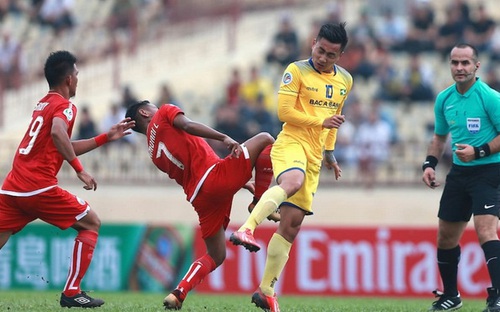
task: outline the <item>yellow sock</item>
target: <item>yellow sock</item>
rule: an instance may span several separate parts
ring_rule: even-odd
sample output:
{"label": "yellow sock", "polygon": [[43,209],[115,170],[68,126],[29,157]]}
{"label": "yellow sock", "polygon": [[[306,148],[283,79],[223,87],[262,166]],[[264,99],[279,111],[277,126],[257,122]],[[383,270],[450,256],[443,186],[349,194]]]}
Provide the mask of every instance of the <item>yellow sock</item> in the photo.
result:
{"label": "yellow sock", "polygon": [[265,295],[270,296],[274,296],[274,286],[283,270],[288,260],[290,251],[292,244],[285,239],[279,234],[275,233],[272,237],[268,245],[267,254],[267,258],[264,271],[263,277],[260,284],[260,288]]}
{"label": "yellow sock", "polygon": [[254,232],[255,228],[266,218],[279,207],[279,206],[287,197],[286,193],[280,186],[276,185],[267,190],[262,196],[245,222],[238,231],[243,231],[247,228]]}

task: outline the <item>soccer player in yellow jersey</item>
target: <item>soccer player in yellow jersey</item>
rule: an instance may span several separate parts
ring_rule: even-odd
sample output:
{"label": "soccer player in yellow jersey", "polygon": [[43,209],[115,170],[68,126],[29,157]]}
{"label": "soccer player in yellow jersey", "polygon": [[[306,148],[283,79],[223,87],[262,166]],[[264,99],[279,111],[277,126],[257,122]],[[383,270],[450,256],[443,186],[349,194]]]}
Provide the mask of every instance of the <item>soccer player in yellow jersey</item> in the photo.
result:
{"label": "soccer player in yellow jersey", "polygon": [[312,207],[313,196],[317,189],[323,156],[327,169],[333,169],[336,179],[341,178],[341,170],[333,154],[337,131],[345,119],[342,108],[353,84],[352,76],[344,69],[336,65],[343,53],[348,41],[344,23],[323,25],[312,44],[312,54],[310,59],[291,63],[284,72],[278,94],[278,116],[284,125],[273,146],[271,153],[274,175],[278,184],[265,192],[246,221],[239,230],[231,235],[230,240],[234,245],[241,245],[251,251],[259,251],[260,247],[253,237],[254,230],[268,216],[279,208],[281,219],[277,230],[268,244],[266,265],[259,289],[252,295],[252,302],[265,311],[279,311],[274,285],[278,279],[288,259],[291,246],[300,229],[304,216],[313,214]]}

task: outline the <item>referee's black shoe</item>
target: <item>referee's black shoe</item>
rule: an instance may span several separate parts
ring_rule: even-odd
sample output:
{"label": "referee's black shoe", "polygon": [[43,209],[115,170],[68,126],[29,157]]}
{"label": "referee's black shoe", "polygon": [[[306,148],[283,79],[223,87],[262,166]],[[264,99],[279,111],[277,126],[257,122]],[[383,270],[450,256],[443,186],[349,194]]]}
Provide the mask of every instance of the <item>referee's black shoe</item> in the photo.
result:
{"label": "referee's black shoe", "polygon": [[452,311],[460,309],[462,306],[462,302],[459,294],[456,296],[449,296],[438,290],[434,290],[433,293],[437,298],[440,298],[438,300],[433,302],[431,308],[430,306],[429,311]]}
{"label": "referee's black shoe", "polygon": [[487,288],[488,295],[487,302],[487,306],[485,310],[482,311],[484,312],[499,312],[500,310],[500,290],[496,289],[497,288],[489,287],[491,288]]}
{"label": "referee's black shoe", "polygon": [[76,295],[71,297],[67,296],[63,293],[61,294],[60,303],[61,307],[66,307],[70,308],[74,307],[85,308],[94,308],[99,307],[105,303],[102,299],[94,298],[91,297],[86,294],[86,292],[82,291],[82,292]]}

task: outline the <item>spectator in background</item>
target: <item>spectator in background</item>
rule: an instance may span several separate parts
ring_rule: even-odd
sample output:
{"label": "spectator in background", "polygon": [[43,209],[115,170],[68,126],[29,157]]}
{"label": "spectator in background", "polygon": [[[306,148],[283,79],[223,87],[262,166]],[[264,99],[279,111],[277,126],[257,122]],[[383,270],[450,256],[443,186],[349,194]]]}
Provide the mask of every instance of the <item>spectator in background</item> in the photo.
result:
{"label": "spectator in background", "polygon": [[11,1],[7,1],[3,0],[4,1],[0,1],[0,22],[3,22],[5,17],[9,14],[9,2]]}
{"label": "spectator in background", "polygon": [[447,60],[449,53],[455,44],[462,41],[464,34],[466,25],[462,18],[462,13],[459,7],[453,6],[449,6],[446,10],[445,18],[445,22],[439,27],[437,36],[436,45],[436,49],[440,54],[443,61]]}
{"label": "spectator in background", "polygon": [[22,85],[23,75],[25,68],[24,59],[22,51],[22,47],[20,43],[12,37],[9,31],[4,31],[0,43],[0,80],[1,88],[11,89],[12,88],[17,89]]}
{"label": "spectator in background", "polygon": [[[232,138],[237,142],[242,143],[250,137],[248,131],[247,122],[248,120],[243,119],[240,113],[239,107],[232,107],[225,105],[220,105],[217,109],[215,119],[215,124],[214,128],[218,131],[226,134]],[[216,152],[219,157],[225,157],[229,154],[226,146],[215,140],[209,140],[210,144]]]}
{"label": "spectator in background", "polygon": [[[329,23],[336,24],[334,23],[339,23],[342,19],[341,17],[345,16],[345,0],[342,0],[338,1],[329,1],[326,7],[326,14],[325,19],[321,21],[320,26],[323,24]],[[309,51],[309,56],[310,54],[310,49]],[[317,30],[319,31],[319,27]],[[313,41],[309,42],[310,43]]]}
{"label": "spectator in background", "polygon": [[468,3],[466,2],[469,0],[454,0],[449,4],[450,8],[455,9],[457,9],[460,13],[460,19],[464,25],[467,25],[470,21],[470,8]]}
{"label": "spectator in background", "polygon": [[[112,104],[108,112],[104,117],[101,124],[101,128],[102,132],[106,132],[115,124],[116,124],[122,120],[126,110],[124,108],[117,104]],[[115,141],[116,143],[109,144],[107,145],[112,145],[118,143],[132,143],[132,137],[131,139],[132,134]]]}
{"label": "spectator in background", "polygon": [[375,33],[377,38],[381,45],[382,49],[386,50],[391,51],[400,47],[402,43],[406,38],[408,29],[407,24],[403,18],[399,16],[395,16],[392,9],[389,7],[385,7],[382,12],[382,17],[379,21],[375,26]]}
{"label": "spectator in background", "polygon": [[487,11],[484,3],[480,3],[477,7],[472,18],[465,31],[465,41],[475,46],[479,52],[490,52],[491,42],[492,37],[496,27],[496,23]]}
{"label": "spectator in background", "polygon": [[381,119],[379,108],[378,106],[373,106],[369,112],[367,120],[360,125],[354,139],[356,145],[358,164],[359,175],[364,186],[369,189],[373,188],[377,180],[377,174],[381,165],[387,162],[389,158],[392,137],[391,127],[387,122]]}
{"label": "spectator in background", "polygon": [[500,61],[500,26],[497,25],[494,32],[493,32],[490,44],[490,60],[494,62],[496,62]]}
{"label": "spectator in background", "polygon": [[342,59],[339,61],[339,65],[343,67],[350,72],[355,79],[360,77],[366,80],[370,79],[373,75],[376,69],[375,63],[378,59],[377,55],[379,43],[376,37],[374,25],[368,13],[368,7],[364,7],[360,10],[358,20],[353,26],[349,34],[350,42]]}
{"label": "spectator in background", "polygon": [[391,54],[386,51],[381,53],[375,76],[377,77],[378,84],[377,89],[375,93],[375,98],[379,100],[386,101],[397,101],[401,100],[402,94],[403,85],[393,61]]}
{"label": "spectator in background", "polygon": [[346,119],[344,123],[337,133],[337,138],[335,148],[335,156],[342,167],[347,166],[353,168],[357,167],[357,152],[355,142],[354,142],[356,133],[361,124],[365,123],[366,117],[363,105],[359,97],[356,93],[351,91],[351,94],[345,102],[343,112],[345,112]]}
{"label": "spectator in background", "polygon": [[41,7],[44,1],[45,0],[29,0],[28,3],[26,10],[30,20],[30,22],[35,23],[39,23],[39,16]]}
{"label": "spectator in background", "polygon": [[407,36],[400,49],[406,52],[416,53],[423,52],[430,52],[434,51],[437,31],[437,28],[435,22],[435,13],[433,8],[431,5],[429,0],[416,0],[410,7],[410,27]]}
{"label": "spectator in background", "polygon": [[146,0],[144,1],[140,1],[140,6],[139,8],[140,12],[137,16],[138,31],[137,32],[138,37],[142,38],[155,39],[163,35],[164,30],[169,26],[164,24],[169,18],[170,14],[166,7],[167,3],[172,1],[166,0]]}
{"label": "spectator in background", "polygon": [[495,90],[500,92],[500,78],[494,66],[490,66],[486,71],[486,74],[485,81],[489,86]]}
{"label": "spectator in background", "polygon": [[278,121],[275,114],[270,113],[267,109],[264,102],[264,95],[258,95],[255,106],[245,110],[245,113],[241,112],[240,114],[247,123],[247,129],[249,136],[253,136],[260,132],[266,132],[270,134],[275,138],[279,131],[279,126]]}
{"label": "spectator in background", "polygon": [[356,92],[351,92],[352,96],[349,97],[346,102],[345,107],[345,111],[346,119],[350,119],[348,120],[353,124],[355,128],[357,128],[364,122],[366,118],[363,105],[359,97]]}
{"label": "spectator in background", "polygon": [[280,70],[292,62],[298,60],[300,53],[300,48],[298,36],[296,31],[292,25],[290,17],[286,15],[281,18],[278,32],[274,36],[271,48],[267,54],[266,59],[267,63],[274,64],[279,64]]}
{"label": "spectator in background", "polygon": [[2,22],[7,15],[10,14],[22,14],[25,9],[25,5],[22,4],[24,3],[20,3],[19,0],[0,0],[0,22]]}
{"label": "spectator in background", "polygon": [[137,98],[132,89],[129,85],[125,85],[122,89],[121,100],[121,107],[125,110],[132,105],[133,105],[138,102]]}
{"label": "spectator in background", "polygon": [[79,122],[77,134],[77,140],[86,139],[94,137],[98,135],[98,131],[97,130],[96,125],[90,113],[89,108],[88,106],[83,106],[80,111],[79,118]]}
{"label": "spectator in background", "polygon": [[231,72],[231,76],[226,88],[226,102],[228,106],[236,106],[239,104],[240,98],[240,91],[242,83],[240,69],[236,67],[234,67]]}
{"label": "spectator in background", "polygon": [[136,48],[138,37],[138,11],[139,13],[138,4],[139,1],[129,0],[121,0],[114,2],[112,10],[109,20],[109,28],[112,33],[116,32],[125,34],[125,36],[128,40],[128,52],[134,52]]}
{"label": "spectator in background", "polygon": [[136,7],[133,0],[120,0],[122,1],[115,2],[113,6],[112,11],[110,15],[109,25],[111,30],[123,29],[126,30],[133,25],[132,24],[137,22]]}
{"label": "spectator in background", "polygon": [[[346,49],[346,53],[339,62],[339,65],[343,67],[350,72],[353,76],[355,78],[361,77],[366,81],[372,77],[376,71],[376,66],[372,59],[371,55],[367,52],[369,51],[372,53],[376,53],[376,48],[373,46],[369,46],[369,44],[364,44],[354,38],[350,43]],[[371,43],[373,44],[373,40]]]}
{"label": "spectator in background", "polygon": [[376,33],[374,24],[370,17],[369,11],[368,7],[363,7],[359,13],[359,18],[353,26],[350,32],[349,36],[354,40],[364,45],[373,46],[373,42],[377,41]]}
{"label": "spectator in background", "polygon": [[[337,133],[337,136],[335,152],[336,158],[338,162],[343,168],[348,167],[354,167],[357,161],[355,147],[354,143],[356,131],[357,131],[355,124],[348,119],[346,119],[344,123]],[[347,111],[345,115],[349,116]]]}
{"label": "spectator in background", "polygon": [[[171,90],[170,86],[166,83],[165,82],[160,85],[159,94],[156,103],[160,106],[164,104],[173,104],[177,106],[182,108]],[[126,101],[131,101],[134,97],[133,95],[132,97]]]}
{"label": "spectator in background", "polygon": [[432,79],[434,74],[431,68],[426,64],[421,62],[421,56],[416,53],[411,53],[409,60],[410,60],[408,69],[405,72],[403,76],[403,100],[410,102],[418,102],[433,101],[434,99],[433,83]]}
{"label": "spectator in background", "polygon": [[391,145],[397,144],[400,140],[398,128],[396,118],[393,110],[393,106],[385,105],[385,103],[379,100],[374,99],[371,104],[372,109],[378,111],[380,119],[388,124],[390,128],[391,135],[391,139],[390,141]]}
{"label": "spectator in background", "polygon": [[313,42],[323,22],[321,19],[313,19],[310,25],[308,34],[305,39],[301,41],[301,53],[299,59],[308,59],[310,56],[311,43]]}
{"label": "spectator in background", "polygon": [[359,97],[356,92],[351,91],[351,94],[344,105],[343,113],[344,111],[346,118],[344,123],[337,133],[337,138],[335,148],[335,156],[342,167],[357,168],[357,152],[355,142],[355,135],[360,125],[365,122],[366,116],[363,105]]}
{"label": "spectator in background", "polygon": [[259,68],[254,64],[250,69],[250,75],[249,80],[243,83],[241,87],[240,93],[243,100],[247,101],[248,105],[255,108],[257,100],[261,96],[262,96],[267,110],[271,112],[271,113],[275,113],[276,109],[276,97],[274,87],[272,82],[260,73]]}
{"label": "spectator in background", "polygon": [[72,28],[74,25],[73,14],[74,0],[44,0],[41,5],[40,9],[38,13],[38,21],[43,25],[47,25],[53,28],[56,33],[56,35],[62,31],[66,29]]}

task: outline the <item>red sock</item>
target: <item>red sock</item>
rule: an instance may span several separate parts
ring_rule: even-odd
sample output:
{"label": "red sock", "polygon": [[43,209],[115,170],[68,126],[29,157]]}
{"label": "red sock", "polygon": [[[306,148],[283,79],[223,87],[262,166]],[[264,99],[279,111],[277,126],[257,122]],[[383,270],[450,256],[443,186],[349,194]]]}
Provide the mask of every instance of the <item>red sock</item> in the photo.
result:
{"label": "red sock", "polygon": [[63,292],[67,296],[74,296],[81,292],[80,283],[88,268],[92,259],[98,236],[97,232],[89,230],[83,230],[78,232],[73,249],[72,257],[67,280]]}
{"label": "red sock", "polygon": [[258,157],[255,164],[255,184],[254,203],[256,204],[262,195],[269,187],[272,181],[273,176],[273,172],[271,160],[270,155],[272,145],[269,145],[265,148],[264,148]]}
{"label": "red sock", "polygon": [[188,271],[178,285],[176,289],[180,291],[180,300],[183,301],[187,295],[189,291],[196,287],[206,276],[216,268],[216,265],[213,259],[207,254],[193,262]]}

